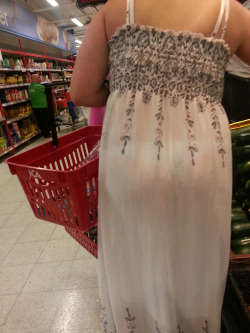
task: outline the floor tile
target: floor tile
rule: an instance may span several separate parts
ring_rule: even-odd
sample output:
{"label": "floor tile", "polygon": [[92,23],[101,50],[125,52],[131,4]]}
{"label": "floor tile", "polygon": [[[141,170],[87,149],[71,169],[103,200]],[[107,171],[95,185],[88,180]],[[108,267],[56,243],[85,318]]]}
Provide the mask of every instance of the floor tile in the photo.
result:
{"label": "floor tile", "polygon": [[21,203],[18,207],[15,212],[20,213],[25,213],[32,212],[33,214],[33,211],[28,201],[29,200],[25,200],[25,201]]}
{"label": "floor tile", "polygon": [[74,260],[76,256],[78,249],[80,245],[73,239],[60,239],[58,240],[49,240],[45,248],[38,261],[39,263],[44,262],[58,261],[67,260]]}
{"label": "floor tile", "polygon": [[20,209],[19,208],[21,204],[20,202],[4,202],[6,203],[1,203],[1,213],[2,215],[15,213],[15,212]]}
{"label": "floor tile", "polygon": [[28,265],[8,266],[4,266],[0,265],[0,295],[4,295],[20,293],[30,274],[34,266],[32,263]]}
{"label": "floor tile", "polygon": [[18,296],[18,294],[15,294],[11,295],[4,295],[0,296],[0,333],[1,331],[1,327],[4,323],[7,317],[7,316],[11,310]]}
{"label": "floor tile", "polygon": [[15,244],[0,244],[0,265],[2,262],[8,254],[14,245]]}
{"label": "floor tile", "polygon": [[18,202],[22,202],[26,200],[26,196],[22,188],[21,187],[17,187],[13,190],[6,196],[5,197],[3,201],[4,202],[9,202],[13,201]]}
{"label": "floor tile", "polygon": [[82,330],[83,333],[88,329],[95,329],[100,330],[100,315],[98,290],[95,288],[91,289],[85,289],[73,291],[63,292],[63,297],[61,306],[58,310],[54,319],[51,329],[52,332],[58,330],[63,329],[65,332],[77,330],[76,331]]}
{"label": "floor tile", "polygon": [[98,269],[97,264],[97,260],[93,258],[94,259],[87,259],[75,260],[72,267],[71,271],[68,277],[67,282],[65,286],[66,289],[77,289],[98,287],[97,272]]}
{"label": "floor tile", "polygon": [[51,237],[51,239],[61,239],[70,238],[72,237],[68,234],[63,226],[57,225]]}
{"label": "floor tile", "polygon": [[61,297],[64,301],[64,297],[60,294],[57,294],[52,292],[44,292],[40,293],[29,293],[21,294],[16,301],[7,319],[5,325],[1,329],[0,333],[46,333],[50,332],[50,328],[52,324],[54,318],[59,308],[63,305],[61,302]]}
{"label": "floor tile", "polygon": [[16,243],[17,240],[22,234],[25,230],[27,226],[21,226],[23,227],[7,228],[1,228],[0,231],[0,244],[11,244]]}
{"label": "floor tile", "polygon": [[7,215],[8,219],[2,225],[2,227],[9,228],[24,226],[29,225],[32,221],[33,217],[33,213],[27,212],[29,213],[16,213],[9,215]]}
{"label": "floor tile", "polygon": [[44,222],[43,224],[39,224],[37,225],[33,224],[29,225],[23,234],[18,238],[17,242],[20,243],[30,242],[43,241],[48,241],[50,238],[55,228],[55,224],[54,226],[53,224]]}
{"label": "floor tile", "polygon": [[64,289],[71,269],[73,264],[73,261],[59,261],[61,262],[56,262],[36,264],[25,285],[22,291],[24,293],[28,292],[41,291],[51,291],[60,290]]}
{"label": "floor tile", "polygon": [[35,264],[40,256],[47,243],[46,241],[41,241],[39,242],[25,243],[21,243],[15,244],[4,260],[3,259],[2,266],[4,266],[26,264]]}
{"label": "floor tile", "polygon": [[84,248],[81,246],[80,246],[77,253],[76,258],[77,259],[90,259],[95,258],[96,261],[97,259],[95,257]]}
{"label": "floor tile", "polygon": [[13,214],[7,214],[3,215],[1,211],[0,220],[0,228],[3,227],[5,227],[8,222],[9,222],[10,216],[11,215]]}

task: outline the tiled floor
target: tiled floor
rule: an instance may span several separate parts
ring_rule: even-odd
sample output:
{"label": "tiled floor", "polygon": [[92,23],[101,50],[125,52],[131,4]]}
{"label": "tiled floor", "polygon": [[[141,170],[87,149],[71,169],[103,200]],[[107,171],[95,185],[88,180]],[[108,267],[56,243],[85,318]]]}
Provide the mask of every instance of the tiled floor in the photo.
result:
{"label": "tiled floor", "polygon": [[[70,236],[66,232],[63,227],[47,222],[35,218],[23,192],[17,177],[10,174],[8,167],[3,161],[0,165],[0,333],[101,333],[98,297],[97,270],[97,260],[93,257]],[[28,149],[42,143],[46,139],[40,138],[25,149]]]}

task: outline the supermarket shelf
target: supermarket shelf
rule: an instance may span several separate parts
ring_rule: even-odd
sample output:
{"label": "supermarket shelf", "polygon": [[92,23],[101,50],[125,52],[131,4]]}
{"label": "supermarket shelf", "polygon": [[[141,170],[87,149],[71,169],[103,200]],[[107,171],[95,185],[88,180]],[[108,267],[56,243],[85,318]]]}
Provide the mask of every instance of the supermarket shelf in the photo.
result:
{"label": "supermarket shelf", "polygon": [[31,139],[35,137],[41,133],[40,130],[32,134],[28,137],[19,142],[15,144],[14,145],[15,149],[16,148],[25,143]]}
{"label": "supermarket shelf", "polygon": [[14,149],[12,148],[14,147],[10,147],[8,148],[2,152],[0,152],[0,157],[1,157],[7,154]]}
{"label": "supermarket shelf", "polygon": [[62,81],[66,82],[65,81],[64,79],[55,79],[51,81],[50,80],[48,81],[44,81],[40,83],[42,84],[47,84],[55,82],[64,82]]}
{"label": "supermarket shelf", "polygon": [[28,68],[28,71],[33,72],[38,72],[36,71],[45,72],[60,72],[63,70],[59,69],[48,69],[34,68]]}
{"label": "supermarket shelf", "polygon": [[30,85],[30,83],[25,83],[21,84],[17,84],[9,85],[0,86],[0,89],[17,88],[15,87],[25,87]]}
{"label": "supermarket shelf", "polygon": [[16,122],[20,120],[31,116],[33,114],[31,113],[23,116],[16,117],[8,120],[7,119],[7,124],[12,124],[10,123]]}
{"label": "supermarket shelf", "polygon": [[2,107],[5,107],[18,104],[23,103],[30,101],[29,97],[28,99],[23,100],[14,102],[4,103],[3,102]]}
{"label": "supermarket shelf", "polygon": [[25,68],[21,68],[20,70],[20,68],[18,69],[4,68],[0,68],[0,71],[13,72],[18,72],[23,71],[21,72],[26,72],[26,69]]}
{"label": "supermarket shelf", "polygon": [[0,123],[5,121],[7,119],[3,118],[0,118]]}

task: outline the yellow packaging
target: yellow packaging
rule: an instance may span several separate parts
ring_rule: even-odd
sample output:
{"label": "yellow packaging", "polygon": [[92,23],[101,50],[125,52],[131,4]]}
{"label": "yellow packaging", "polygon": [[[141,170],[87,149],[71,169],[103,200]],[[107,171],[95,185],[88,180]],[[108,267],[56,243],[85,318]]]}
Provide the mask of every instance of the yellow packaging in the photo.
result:
{"label": "yellow packaging", "polygon": [[0,152],[2,152],[6,150],[7,149],[7,145],[5,139],[2,137],[0,137]]}

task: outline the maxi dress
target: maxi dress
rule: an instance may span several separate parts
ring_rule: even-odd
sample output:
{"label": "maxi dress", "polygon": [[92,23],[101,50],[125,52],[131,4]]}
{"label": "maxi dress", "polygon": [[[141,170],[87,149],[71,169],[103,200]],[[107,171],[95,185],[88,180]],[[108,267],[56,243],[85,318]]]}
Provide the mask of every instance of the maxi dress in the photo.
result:
{"label": "maxi dress", "polygon": [[230,56],[229,49],[223,40],[205,37],[201,34],[184,31],[178,32],[133,24],[119,26],[109,43],[110,53],[110,95],[105,113],[100,151],[99,178],[99,222],[98,249],[100,298],[102,329],[104,333],[220,333],[221,311],[228,267],[230,246],[230,226],[232,183],[232,164],[230,131],[227,116],[221,104],[225,69]]}

